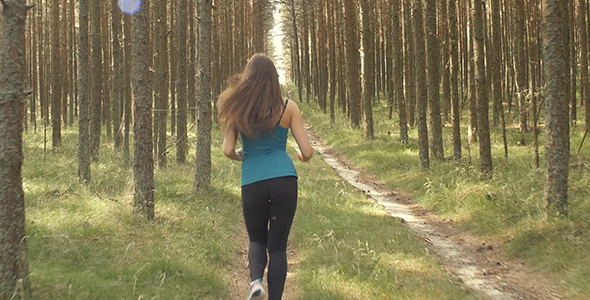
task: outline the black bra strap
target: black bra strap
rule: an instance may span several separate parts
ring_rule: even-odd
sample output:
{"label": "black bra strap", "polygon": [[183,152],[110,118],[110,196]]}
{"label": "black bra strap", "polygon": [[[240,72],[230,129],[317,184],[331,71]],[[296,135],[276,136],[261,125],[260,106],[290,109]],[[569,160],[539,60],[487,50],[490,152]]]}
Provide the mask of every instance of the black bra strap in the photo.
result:
{"label": "black bra strap", "polygon": [[286,106],[287,106],[289,100],[287,98],[281,115],[279,119],[279,123],[278,121],[279,124],[280,122],[281,121],[284,114],[286,110]]}

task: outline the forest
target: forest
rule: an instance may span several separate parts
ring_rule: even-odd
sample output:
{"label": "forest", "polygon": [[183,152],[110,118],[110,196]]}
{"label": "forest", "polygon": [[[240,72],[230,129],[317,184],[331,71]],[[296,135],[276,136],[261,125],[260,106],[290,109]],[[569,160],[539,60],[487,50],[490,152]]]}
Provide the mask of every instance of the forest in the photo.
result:
{"label": "forest", "polygon": [[590,86],[589,82],[590,2],[581,0],[111,0],[2,0],[0,59],[0,299],[242,299],[247,285],[247,242],[239,202],[240,163],[226,161],[220,152],[222,137],[217,119],[216,101],[232,76],[241,72],[251,55],[262,52],[273,58],[279,70],[284,96],[299,104],[315,148],[325,144],[348,169],[358,170],[363,178],[432,216],[428,221],[449,229],[447,239],[476,250],[479,279],[495,277],[502,284],[499,297],[484,293],[456,274],[429,240],[414,231],[405,219],[392,218],[367,190],[358,190],[333,170],[323,152],[306,165],[298,162],[300,201],[289,247],[289,272],[284,299],[586,299],[590,297],[589,175]]}

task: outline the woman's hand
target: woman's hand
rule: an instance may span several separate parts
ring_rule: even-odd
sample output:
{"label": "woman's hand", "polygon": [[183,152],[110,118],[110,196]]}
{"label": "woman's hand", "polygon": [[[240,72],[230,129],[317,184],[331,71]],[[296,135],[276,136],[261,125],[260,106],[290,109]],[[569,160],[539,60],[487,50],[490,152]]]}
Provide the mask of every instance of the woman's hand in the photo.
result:
{"label": "woman's hand", "polygon": [[303,162],[305,162],[305,159],[304,161],[303,156],[300,149],[297,147],[295,147],[296,155],[299,160]]}
{"label": "woman's hand", "polygon": [[236,150],[235,149],[236,159],[238,161],[242,161],[243,157],[243,150],[244,149],[240,148]]}

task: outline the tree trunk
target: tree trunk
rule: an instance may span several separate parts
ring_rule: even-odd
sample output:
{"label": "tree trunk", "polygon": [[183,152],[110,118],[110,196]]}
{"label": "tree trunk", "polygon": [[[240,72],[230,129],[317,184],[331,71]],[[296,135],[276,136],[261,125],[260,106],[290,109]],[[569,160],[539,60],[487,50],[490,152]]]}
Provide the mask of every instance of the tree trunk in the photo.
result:
{"label": "tree trunk", "polygon": [[176,1],[170,1],[170,8],[169,12],[170,16],[170,24],[169,45],[168,49],[170,49],[169,54],[169,67],[170,75],[169,79],[170,89],[170,131],[172,136],[176,136],[176,102],[177,88],[176,90],[177,74],[178,69],[177,66],[177,51],[173,50],[177,48],[177,37],[178,29],[176,18],[176,14],[177,7]]}
{"label": "tree trunk", "polygon": [[108,16],[108,8],[107,8],[109,1],[100,1],[101,19],[101,41],[103,52],[103,69],[102,73],[103,91],[102,122],[105,127],[105,129],[107,136],[107,140],[112,140],[112,113],[111,109],[112,89],[111,72],[112,74],[112,56],[110,44],[112,39],[110,35]]}
{"label": "tree trunk", "polygon": [[134,136],[134,162],[133,166],[134,182],[134,211],[144,216],[149,220],[153,220],[154,216],[154,170],[152,135],[152,76],[149,68],[151,59],[149,38],[150,28],[150,17],[147,8],[150,4],[148,0],[144,0],[141,10],[133,16],[132,33],[132,50],[133,68],[134,74],[132,78],[133,82],[134,116],[134,124],[133,128]]}
{"label": "tree trunk", "polygon": [[318,0],[318,40],[317,44],[318,48],[318,92],[317,92],[321,109],[323,113],[327,113],[327,103],[328,81],[328,63],[327,40],[325,10],[325,6],[324,1],[330,1],[328,0]]}
{"label": "tree trunk", "polygon": [[89,54],[90,50],[89,45],[89,5],[88,1],[80,1],[79,22],[79,71],[80,81],[78,86],[79,96],[79,131],[78,154],[79,162],[78,175],[80,180],[85,183],[89,183],[91,179],[90,146],[89,126],[90,120],[90,71]]}
{"label": "tree trunk", "polygon": [[549,215],[557,215],[568,216],[568,174],[570,149],[568,112],[569,96],[569,63],[566,59],[568,55],[567,23],[567,2],[562,0],[543,0],[543,53],[545,88],[545,111],[546,133],[545,151],[546,167],[545,196]]}
{"label": "tree trunk", "polygon": [[101,125],[103,94],[102,95],[103,87],[103,67],[102,60],[101,29],[100,10],[101,2],[98,0],[88,0],[92,1],[90,5],[91,9],[90,16],[91,29],[92,33],[91,37],[92,57],[92,76],[91,81],[93,90],[92,91],[91,105],[90,144],[90,151],[91,159],[98,162],[101,134]]}
{"label": "tree trunk", "polygon": [[300,48],[299,42],[297,20],[297,16],[295,8],[295,0],[291,0],[290,5],[291,3],[290,11],[292,20],[292,24],[293,28],[292,27],[294,37],[293,38],[294,47],[295,63],[295,80],[297,83],[298,88],[299,102],[302,102],[303,85],[303,81],[301,69]]}
{"label": "tree trunk", "polygon": [[489,127],[489,119],[488,115],[489,107],[488,89],[486,83],[487,82],[485,66],[485,51],[484,53],[485,44],[483,14],[483,2],[479,0],[473,0],[473,20],[475,71],[477,111],[480,163],[480,170],[485,175],[491,177],[493,171],[490,140]]}
{"label": "tree trunk", "polygon": [[415,55],[414,51],[415,45],[413,31],[412,4],[412,0],[404,0],[404,17],[403,21],[404,27],[404,45],[405,58],[404,62],[405,80],[405,98],[407,102],[408,120],[409,127],[414,127],[416,122],[415,114],[416,104],[416,90],[415,69]]}
{"label": "tree trunk", "polygon": [[347,99],[346,68],[345,41],[343,5],[341,0],[337,0],[338,2],[336,6],[337,11],[336,14],[337,19],[336,23],[337,33],[337,47],[338,64],[337,62],[338,70],[338,101],[341,107],[343,115],[347,115]]}
{"label": "tree trunk", "polygon": [[176,85],[177,97],[177,129],[176,160],[178,163],[182,163],[186,162],[186,154],[188,149],[187,140],[187,68],[187,29],[187,0],[179,0],[177,10],[176,8],[178,27],[178,41],[175,46],[177,49],[177,81]]}
{"label": "tree trunk", "polygon": [[345,0],[344,5],[345,10],[346,38],[347,75],[350,92],[350,105],[349,110],[351,118],[351,128],[359,128],[361,115],[360,108],[361,90],[360,73],[359,69],[360,63],[359,45],[357,32],[358,28],[358,13],[356,4],[356,0]]}
{"label": "tree trunk", "polygon": [[69,81],[68,59],[69,53],[70,44],[68,38],[68,24],[67,15],[68,9],[67,0],[62,0],[61,4],[61,8],[59,11],[61,15],[61,20],[58,26],[60,33],[60,38],[61,44],[59,45],[60,49],[61,73],[60,72],[61,82],[61,89],[62,93],[61,102],[61,112],[63,124],[64,127],[69,125],[67,124],[73,120],[69,120],[68,115]]}
{"label": "tree trunk", "polygon": [[253,41],[253,49],[255,53],[264,53],[265,51],[264,18],[265,0],[254,0],[252,9],[253,15],[252,13],[253,27],[252,35]]}
{"label": "tree trunk", "polygon": [[448,21],[448,4],[446,0],[443,0],[440,4],[439,23],[438,27],[442,42],[441,50],[442,58],[441,62],[443,70],[442,79],[443,101],[442,114],[444,117],[445,121],[449,121],[449,113],[451,109],[452,101],[450,82],[450,55],[448,46],[450,42],[449,40]]}
{"label": "tree trunk", "polygon": [[309,53],[309,24],[308,19],[309,17],[307,13],[308,7],[307,2],[310,0],[302,0],[302,17],[303,21],[302,32],[303,32],[302,37],[302,42],[303,50],[302,48],[303,56],[303,75],[306,87],[306,100],[308,104],[310,100],[311,80],[310,60]]}
{"label": "tree trunk", "polygon": [[[31,22],[31,34],[32,38],[31,45],[31,54],[33,58],[32,65],[32,87],[33,93],[30,99],[30,121],[34,128],[34,132],[37,132],[37,120],[36,103],[39,97],[38,85],[39,77],[38,67],[40,42],[39,41],[40,33],[39,35],[38,29],[40,21],[40,17],[34,12],[32,16],[33,20]],[[38,8],[36,11],[40,11]]]}
{"label": "tree trunk", "polygon": [[31,295],[27,255],[27,247],[25,227],[25,200],[21,176],[23,160],[22,141],[25,95],[24,91],[25,75],[25,21],[28,8],[25,0],[3,0],[0,52],[0,92],[0,157],[0,299],[8,299],[19,298],[28,299]]}
{"label": "tree trunk", "polygon": [[124,76],[123,51],[122,13],[118,7],[118,0],[112,0],[111,3],[112,9],[113,55],[113,62],[114,70],[112,100],[113,131],[114,143],[114,149],[119,150],[122,148],[123,132],[121,124],[123,108],[123,80]]}
{"label": "tree trunk", "polygon": [[361,0],[362,9],[363,25],[362,34],[363,32],[363,48],[364,52],[363,75],[364,86],[363,91],[363,104],[365,133],[365,138],[370,139],[374,139],[374,132],[372,110],[372,104],[375,91],[375,82],[374,47],[373,40],[374,40],[372,24],[371,18],[376,17],[372,14],[373,10],[370,0]]}
{"label": "tree trunk", "polygon": [[589,13],[588,10],[586,1],[580,0],[579,11],[579,25],[580,41],[579,41],[581,50],[580,57],[580,72],[581,76],[580,91],[581,94],[580,101],[584,108],[585,112],[585,127],[586,129],[590,128],[590,89],[588,83],[589,78],[588,75],[588,64],[589,66],[588,57],[589,53],[588,44],[590,41],[588,37],[589,31],[587,15]]}
{"label": "tree trunk", "polygon": [[501,38],[502,26],[500,22],[500,0],[491,0],[491,7],[492,20],[491,31],[492,29],[491,45],[490,49],[492,58],[489,64],[489,76],[492,81],[493,105],[493,127],[496,128],[500,126],[500,117],[502,106],[502,76],[501,72],[502,64],[502,42]]}
{"label": "tree trunk", "polygon": [[[55,151],[61,144],[61,115],[62,99],[61,90],[62,77],[58,75],[59,76],[52,76],[53,80],[51,89],[52,93],[51,120],[52,118],[52,147]],[[52,74],[61,74],[61,67],[62,63],[60,53],[60,24],[59,20],[60,12],[59,6],[60,0],[52,0],[52,49],[51,58]]]}
{"label": "tree trunk", "polygon": [[132,47],[131,27],[132,23],[130,15],[124,15],[124,34],[125,38],[124,43],[124,53],[125,77],[124,94],[124,135],[123,143],[124,153],[124,158],[125,162],[130,162],[130,130],[132,115],[131,111],[132,107],[132,92],[131,87],[132,61],[131,57]]}
{"label": "tree trunk", "polygon": [[335,12],[332,7],[334,6],[333,1],[335,0],[327,0],[327,21],[329,30],[328,31],[328,50],[329,78],[329,90],[330,112],[330,122],[333,124],[335,121],[335,102],[337,81],[336,76],[336,62],[335,29],[335,18],[334,16]]}
{"label": "tree trunk", "polygon": [[569,18],[569,32],[570,64],[570,88],[571,110],[571,114],[570,121],[573,127],[576,125],[577,117],[577,78],[576,76],[577,72],[576,41],[575,37],[576,27],[575,4],[575,0],[568,0]]}
{"label": "tree trunk", "polygon": [[392,78],[388,80],[391,81],[393,85],[393,94],[397,100],[400,128],[400,141],[405,144],[409,143],[406,108],[406,103],[404,95],[404,83],[403,79],[404,67],[403,53],[402,30],[400,25],[401,7],[401,0],[392,0],[392,3],[390,7],[390,12],[392,27],[390,36],[392,40],[391,46],[392,46],[393,65]]}
{"label": "tree trunk", "polygon": [[[195,1],[188,1],[188,28],[189,30],[187,34],[188,44],[187,55],[188,59],[187,82],[187,88],[188,90],[187,94],[188,118],[187,122],[190,124],[194,124],[196,116],[196,100],[197,98],[195,94],[196,88],[196,69],[197,65],[196,48],[197,47],[196,43],[195,20],[197,16],[196,14]],[[221,74],[222,67],[218,66],[216,69],[217,74]],[[221,34],[217,30],[217,34]]]}
{"label": "tree trunk", "polygon": [[425,23],[426,27],[427,57],[427,71],[428,89],[427,94],[430,119],[430,130],[431,136],[430,145],[435,158],[443,159],[444,155],[442,135],[442,127],[440,103],[440,52],[439,37],[437,33],[437,15],[436,0],[426,0],[426,18]]}
{"label": "tree trunk", "polygon": [[69,14],[68,12],[69,24],[68,29],[70,38],[70,42],[71,48],[69,52],[70,60],[69,64],[70,70],[69,74],[70,88],[69,114],[70,118],[70,126],[73,126],[74,118],[78,116],[77,111],[78,104],[77,89],[77,83],[79,79],[77,71],[77,52],[78,54],[77,46],[76,31],[75,8],[75,1],[70,1],[68,6]]}
{"label": "tree trunk", "polygon": [[210,60],[211,52],[211,22],[212,0],[201,0],[200,4],[200,8],[199,47],[200,54],[199,59],[199,86],[197,103],[198,107],[197,112],[197,126],[196,166],[194,187],[195,191],[200,191],[209,190],[211,183],[211,94],[210,90],[211,72],[211,64]]}
{"label": "tree trunk", "polygon": [[[473,37],[474,35],[474,29],[473,31],[474,24],[473,15],[470,11],[468,16],[465,17],[469,19],[468,32],[468,41],[469,49],[467,55],[469,59],[466,65],[468,70],[467,74],[468,80],[468,90],[469,122],[468,135],[469,143],[473,143],[477,142],[478,133],[477,108],[476,83],[475,80],[475,68],[474,45]],[[473,4],[471,0],[467,0],[469,3],[469,9],[473,10]]]}
{"label": "tree trunk", "polygon": [[458,42],[457,11],[457,3],[453,0],[448,0],[449,36],[450,68],[450,84],[453,126],[453,146],[454,144],[453,159],[460,162],[462,154],[462,149],[460,123],[461,116],[460,107],[459,83],[460,67],[459,63]]}
{"label": "tree trunk", "polygon": [[161,3],[155,7],[155,49],[156,53],[154,66],[156,71],[155,76],[154,88],[155,100],[154,127],[154,140],[155,156],[158,162],[158,167],[164,167],[167,161],[166,156],[167,152],[166,145],[167,135],[166,137],[168,101],[168,47],[167,48],[168,39],[167,12],[168,6]]}
{"label": "tree trunk", "polygon": [[413,5],[413,21],[415,49],[415,71],[416,85],[417,113],[418,141],[420,166],[424,169],[429,169],[429,164],[428,128],[427,125],[427,109],[428,104],[427,100],[426,69],[424,28],[422,4],[422,0],[414,0]]}
{"label": "tree trunk", "polygon": [[310,72],[312,88],[312,94],[315,101],[321,100],[319,96],[320,89],[319,88],[319,81],[320,73],[318,61],[318,39],[316,33],[316,29],[318,26],[316,19],[317,18],[317,14],[315,10],[315,6],[310,5],[311,11],[309,16],[313,22],[311,22],[310,33],[310,43],[311,59],[310,57],[311,70]]}
{"label": "tree trunk", "polygon": [[526,15],[524,7],[524,0],[515,1],[516,8],[515,25],[516,33],[515,37],[516,41],[515,48],[517,62],[515,70],[516,72],[516,78],[518,91],[519,119],[519,125],[521,136],[520,145],[526,145],[524,134],[528,131],[527,120],[527,112],[528,106],[526,93],[528,93],[527,78],[526,74],[527,68],[526,45],[526,25],[524,21],[526,20]]}

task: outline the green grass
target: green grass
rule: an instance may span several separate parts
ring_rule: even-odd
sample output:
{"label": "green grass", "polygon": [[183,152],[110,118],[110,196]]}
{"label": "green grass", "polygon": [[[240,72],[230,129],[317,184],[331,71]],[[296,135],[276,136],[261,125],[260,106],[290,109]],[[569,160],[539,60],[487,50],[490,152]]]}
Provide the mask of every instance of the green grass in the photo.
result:
{"label": "green grass", "polygon": [[[35,298],[42,299],[224,299],[227,295],[227,286],[219,270],[236,257],[237,247],[233,242],[241,226],[239,200],[237,187],[239,178],[235,176],[217,176],[210,192],[195,195],[192,191],[194,168],[189,164],[157,170],[155,174],[156,190],[156,220],[150,223],[132,213],[131,166],[123,164],[123,156],[105,147],[101,149],[100,163],[92,163],[92,183],[88,186],[81,185],[77,179],[76,137],[68,129],[64,135],[63,144],[57,153],[49,152],[43,163],[42,134],[25,134],[25,164],[23,170],[23,184],[26,196],[27,216],[27,228],[31,277]],[[238,170],[236,164],[223,160],[216,153],[215,171],[220,172]]]}
{"label": "green grass", "polygon": [[[521,259],[534,270],[553,278],[563,294],[574,299],[590,299],[590,255],[588,249],[590,245],[590,199],[588,195],[590,191],[590,147],[587,140],[579,156],[577,152],[584,132],[583,118],[578,118],[578,126],[571,129],[571,147],[572,151],[569,184],[569,216],[566,220],[547,218],[545,213],[544,190],[544,155],[542,127],[539,137],[541,168],[535,168],[531,132],[526,135],[527,146],[517,146],[520,136],[515,126],[507,131],[509,150],[508,160],[504,158],[504,149],[501,129],[491,129],[491,135],[494,172],[491,180],[481,177],[479,170],[479,152],[477,144],[468,145],[466,128],[462,130],[463,149],[463,160],[459,163],[451,161],[453,148],[452,141],[452,124],[446,122],[443,130],[445,161],[431,158],[430,170],[421,170],[419,166],[416,129],[409,129],[410,141],[407,145],[399,142],[399,123],[395,112],[393,120],[388,120],[386,100],[374,104],[375,139],[365,140],[363,128],[351,129],[349,120],[337,110],[335,124],[330,124],[329,115],[322,114],[315,104],[299,103],[304,114],[324,141],[353,164],[365,170],[391,188],[406,192],[416,202],[431,210],[440,217],[451,219],[460,228],[498,246],[510,257]],[[464,116],[463,123],[468,119]]]}
{"label": "green grass", "polygon": [[[112,150],[112,144],[103,142],[99,162],[92,164],[92,182],[87,186],[80,184],[77,178],[77,136],[74,128],[65,128],[63,132],[63,144],[56,153],[49,148],[44,159],[42,133],[25,132],[23,177],[27,214],[27,238],[29,250],[30,275],[34,299],[228,299],[233,286],[226,281],[230,274],[227,266],[242,260],[240,245],[234,242],[243,231],[240,201],[240,164],[226,159],[221,155],[221,136],[218,129],[213,132],[212,187],[210,192],[195,194],[192,189],[194,174],[194,135],[189,138],[191,151],[187,165],[175,164],[173,147],[168,159],[168,167],[155,170],[155,220],[150,223],[132,212],[133,190],[131,165],[124,163],[123,154]],[[296,254],[293,270],[297,275],[293,279],[298,299],[412,299],[477,299],[463,285],[452,280],[429,254],[423,242],[412,235],[407,228],[386,214],[382,208],[336,176],[333,170],[316,155],[308,164],[295,161],[300,177],[299,205],[292,231],[292,248]],[[243,288],[247,289],[249,279],[243,278]],[[288,149],[296,144],[290,139]]]}
{"label": "green grass", "polygon": [[293,231],[293,241],[300,257],[296,270],[301,292],[301,299],[477,299],[457,283],[452,281],[437,262],[430,256],[423,242],[414,236],[402,223],[386,214],[381,207],[365,197],[349,185],[336,176],[332,170],[314,158],[305,169],[299,166],[301,196]]}

